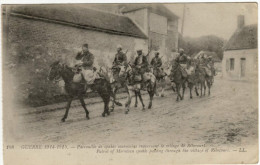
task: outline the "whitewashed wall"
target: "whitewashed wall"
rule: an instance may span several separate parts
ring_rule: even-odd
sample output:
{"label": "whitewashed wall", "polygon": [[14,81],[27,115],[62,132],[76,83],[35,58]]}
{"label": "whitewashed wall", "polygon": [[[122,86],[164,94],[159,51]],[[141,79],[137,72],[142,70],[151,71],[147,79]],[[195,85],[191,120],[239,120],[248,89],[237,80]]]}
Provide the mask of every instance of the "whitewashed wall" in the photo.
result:
{"label": "whitewashed wall", "polygon": [[[248,80],[251,79],[255,79],[257,75],[258,71],[258,64],[257,53],[258,55],[257,49],[246,49],[244,50],[237,50],[225,51],[224,54],[222,62],[222,69],[223,77],[227,79]],[[240,60],[241,58],[245,58],[246,59],[245,72],[245,77],[241,77],[241,65]],[[234,70],[229,70],[227,63],[227,60],[231,59],[229,58],[234,58],[235,62],[234,63]]]}

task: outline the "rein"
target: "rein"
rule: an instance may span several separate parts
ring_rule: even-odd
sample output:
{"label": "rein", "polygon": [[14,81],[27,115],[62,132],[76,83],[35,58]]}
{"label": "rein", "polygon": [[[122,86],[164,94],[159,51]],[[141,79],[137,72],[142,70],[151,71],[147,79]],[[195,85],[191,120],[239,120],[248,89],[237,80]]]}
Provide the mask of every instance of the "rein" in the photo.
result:
{"label": "rein", "polygon": [[60,68],[59,69],[58,75],[54,78],[54,82],[57,83],[57,82],[62,80],[66,83],[70,83],[73,81],[69,82],[65,82],[65,81],[61,74],[63,74],[61,73],[67,69],[68,69],[72,70],[70,71],[73,72],[73,68],[69,67],[65,64],[64,63],[60,63],[58,64]]}

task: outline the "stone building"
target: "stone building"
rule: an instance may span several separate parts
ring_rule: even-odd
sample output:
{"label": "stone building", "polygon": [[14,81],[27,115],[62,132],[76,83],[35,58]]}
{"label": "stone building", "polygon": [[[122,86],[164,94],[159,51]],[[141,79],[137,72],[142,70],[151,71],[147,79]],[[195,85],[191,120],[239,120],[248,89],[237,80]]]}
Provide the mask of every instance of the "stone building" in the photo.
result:
{"label": "stone building", "polygon": [[116,53],[117,45],[120,44],[124,47],[123,51],[128,50],[127,56],[129,61],[133,60],[136,55],[136,47],[148,48],[147,36],[129,17],[90,9],[77,6],[63,5],[18,5],[10,6],[4,6],[2,13],[4,38],[7,52],[4,56],[4,60],[10,68],[6,69],[12,72],[18,83],[17,85],[22,98],[26,98],[42,100],[47,100],[44,98],[51,98],[57,88],[50,82],[46,80],[50,64],[58,59],[61,60],[71,66],[75,63],[75,56],[77,52],[81,50],[82,44],[88,43],[90,51],[95,55],[95,66],[106,66],[110,67]]}
{"label": "stone building", "polygon": [[119,11],[123,14],[130,17],[142,30],[148,37],[149,48],[147,49],[158,51],[163,55],[166,61],[171,58],[172,54],[178,50],[178,16],[173,13],[162,4],[128,4],[126,5],[124,4],[119,6]]}
{"label": "stone building", "polygon": [[244,16],[240,15],[239,17],[238,15],[238,25],[237,29],[226,44],[223,58],[222,63],[222,69],[223,75],[226,79],[241,80],[257,80],[258,66],[258,50],[257,43],[258,45],[257,32],[257,25],[249,25],[245,26],[244,23]]}

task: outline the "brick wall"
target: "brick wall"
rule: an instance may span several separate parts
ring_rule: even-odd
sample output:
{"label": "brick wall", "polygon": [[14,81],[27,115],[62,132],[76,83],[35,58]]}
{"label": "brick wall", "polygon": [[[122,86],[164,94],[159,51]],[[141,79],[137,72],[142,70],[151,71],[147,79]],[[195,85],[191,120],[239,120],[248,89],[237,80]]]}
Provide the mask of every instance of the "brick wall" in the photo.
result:
{"label": "brick wall", "polygon": [[55,60],[60,59],[68,64],[72,66],[75,62],[74,58],[77,52],[81,50],[81,45],[88,42],[90,51],[95,55],[95,66],[102,65],[111,66],[116,50],[117,44],[122,44],[124,51],[128,49],[127,55],[129,60],[133,60],[136,55],[135,52],[135,47],[141,45],[145,48],[148,47],[146,40],[131,37],[116,35],[76,28],[59,24],[49,23],[41,21],[11,16],[9,19],[8,47],[9,53],[6,59],[6,63],[12,73],[17,79],[17,87],[19,90],[19,97],[21,101],[28,101],[30,103],[38,105],[47,104],[53,96],[58,94],[57,86],[46,80],[49,66]]}

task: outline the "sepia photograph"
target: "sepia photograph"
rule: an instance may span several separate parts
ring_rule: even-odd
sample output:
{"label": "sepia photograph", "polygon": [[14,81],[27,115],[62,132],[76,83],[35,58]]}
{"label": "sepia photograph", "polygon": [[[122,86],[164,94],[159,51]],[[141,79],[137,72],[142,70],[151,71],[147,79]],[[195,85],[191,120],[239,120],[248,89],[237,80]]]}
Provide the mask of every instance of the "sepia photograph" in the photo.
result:
{"label": "sepia photograph", "polygon": [[196,164],[257,164],[259,160],[258,113],[258,2],[252,2],[210,2],[180,3],[89,3],[23,4],[1,4],[2,46],[2,88],[3,156],[5,165],[16,165],[97,164],[119,165],[124,164],[149,165]]}

